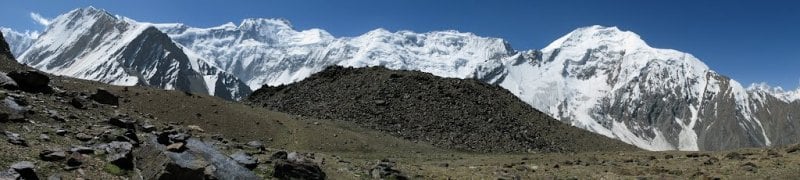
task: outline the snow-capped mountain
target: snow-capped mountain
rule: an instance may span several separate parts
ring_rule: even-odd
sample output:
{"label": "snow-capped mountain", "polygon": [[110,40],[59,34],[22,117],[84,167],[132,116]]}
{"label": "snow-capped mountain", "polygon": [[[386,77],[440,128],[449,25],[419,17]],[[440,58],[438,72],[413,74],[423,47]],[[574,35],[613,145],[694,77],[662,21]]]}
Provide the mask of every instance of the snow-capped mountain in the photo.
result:
{"label": "snow-capped mountain", "polygon": [[213,64],[174,43],[169,37],[148,23],[141,23],[122,17],[112,15],[104,10],[89,7],[75,10],[57,17],[24,53],[18,58],[20,62],[50,73],[69,76],[84,79],[95,80],[116,85],[145,85],[169,89],[177,89],[199,93],[206,93],[229,99],[238,99],[250,93],[250,89],[233,75],[219,69]]}
{"label": "snow-capped mountain", "polygon": [[54,73],[122,85],[145,84],[169,89],[173,88],[213,94],[236,99],[263,85],[279,85],[299,81],[332,65],[356,67],[379,66],[400,70],[417,70],[444,77],[473,78],[504,87],[528,104],[564,122],[650,150],[711,150],[778,145],[800,142],[800,110],[800,90],[788,91],[757,84],[746,88],[736,81],[715,72],[693,55],[677,51],[651,47],[635,33],[612,27],[595,26],[580,28],[560,38],[541,50],[515,51],[505,40],[454,31],[439,31],[424,33],[406,31],[390,32],[380,28],[355,37],[335,37],[321,29],[295,30],[288,21],[281,19],[244,19],[239,25],[231,23],[209,28],[197,28],[178,23],[160,24],[138,22],[91,8],[84,8],[59,16],[19,59],[37,68]]}
{"label": "snow-capped mountain", "polygon": [[[417,70],[444,77],[475,78],[502,86],[533,106],[567,123],[651,150],[710,150],[774,145],[786,133],[772,133],[770,118],[758,116],[764,108],[756,107],[755,91],[746,89],[739,83],[715,72],[692,55],[677,51],[650,47],[638,35],[612,27],[593,26],[579,29],[562,37],[540,51],[515,51],[502,39],[480,37],[472,34],[449,31],[432,32],[419,34],[407,31],[394,32],[378,29],[356,37],[334,38],[324,31],[316,29],[301,31],[294,30],[285,20],[267,19],[247,19],[238,26],[231,23],[213,28],[195,28],[180,24],[156,25],[186,47],[217,61],[225,69],[245,80],[254,89],[263,84],[276,85],[298,81],[330,65],[361,67],[368,66],[385,66],[391,69]],[[775,103],[789,103],[792,98],[790,93],[772,91],[761,94],[781,100]]]}
{"label": "snow-capped mountain", "polygon": [[32,45],[36,38],[38,38],[39,34],[38,32],[18,32],[13,30],[9,28],[0,27],[0,31],[5,37],[5,39],[10,46],[11,51],[14,56],[19,56]]}
{"label": "snow-capped mountain", "polygon": [[276,85],[290,83],[300,80],[331,65],[356,66],[386,66],[390,68],[419,70],[447,77],[471,77],[477,68],[487,63],[497,63],[493,66],[499,66],[500,58],[511,54],[513,50],[501,39],[479,37],[472,34],[453,31],[445,31],[420,34],[407,31],[391,32],[381,29],[371,31],[361,36],[350,38],[335,38],[324,30],[314,29],[299,31],[294,30],[288,21],[279,19],[246,19],[237,26],[232,23],[210,28],[195,28],[180,24],[159,24],[155,26],[169,34],[175,41],[209,59],[215,59],[219,66],[243,80],[254,90],[264,85]]}

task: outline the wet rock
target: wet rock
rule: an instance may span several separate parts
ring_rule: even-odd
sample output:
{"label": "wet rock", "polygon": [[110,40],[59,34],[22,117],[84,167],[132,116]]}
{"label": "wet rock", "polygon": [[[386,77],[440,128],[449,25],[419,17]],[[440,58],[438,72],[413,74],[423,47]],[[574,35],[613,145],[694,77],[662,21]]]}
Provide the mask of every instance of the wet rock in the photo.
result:
{"label": "wet rock", "polygon": [[307,161],[305,157],[298,153],[293,153],[288,154],[286,160],[278,160],[274,161],[274,167],[273,176],[280,179],[326,179],[326,175],[317,164]]}
{"label": "wet rock", "polygon": [[745,158],[746,157],[741,154],[737,152],[731,152],[727,154],[726,153],[725,158],[732,160],[744,160]]}
{"label": "wet rock", "polygon": [[84,133],[79,133],[75,135],[75,138],[81,141],[88,141],[93,139],[94,137],[94,136]]}
{"label": "wet rock", "polygon": [[102,88],[98,88],[96,92],[88,97],[90,99],[102,104],[113,105],[119,105],[119,97],[106,90]]}
{"label": "wet rock", "polygon": [[0,72],[0,88],[9,89],[16,89],[18,88],[18,84],[11,78],[6,75],[6,73],[4,73]]}
{"label": "wet rock", "polygon": [[132,153],[133,145],[128,142],[122,142],[116,141],[108,144],[105,150],[108,154],[106,160],[111,163],[123,169],[130,170],[134,168],[133,162],[133,158]]}
{"label": "wet rock", "polygon": [[233,160],[245,167],[249,169],[254,169],[258,164],[258,159],[255,158],[245,153],[240,151],[240,152],[235,153],[230,156]]}
{"label": "wet rock", "polygon": [[7,131],[5,131],[5,136],[7,137],[7,141],[12,144],[17,145],[28,147],[27,141],[18,134]]}
{"label": "wet rock", "polygon": [[12,169],[18,173],[20,178],[23,179],[38,179],[38,177],[35,172],[35,166],[32,162],[28,161],[23,161],[15,163],[11,166],[11,170]]}
{"label": "wet rock", "polygon": [[50,79],[48,76],[43,73],[36,71],[30,70],[28,71],[14,71],[7,74],[7,76],[14,80],[17,84],[20,89],[27,92],[50,92],[53,90],[48,86]]}
{"label": "wet rock", "polygon": [[384,159],[380,161],[370,170],[370,175],[375,179],[409,179],[399,171],[392,168],[395,166],[395,162],[385,159]]}
{"label": "wet rock", "polygon": [[40,159],[44,161],[55,161],[62,160],[66,158],[66,152],[57,150],[44,150],[39,153],[39,155]]}
{"label": "wet rock", "polygon": [[82,96],[74,96],[70,101],[70,105],[71,105],[76,108],[81,109],[88,109],[91,104],[91,102],[86,98]]}

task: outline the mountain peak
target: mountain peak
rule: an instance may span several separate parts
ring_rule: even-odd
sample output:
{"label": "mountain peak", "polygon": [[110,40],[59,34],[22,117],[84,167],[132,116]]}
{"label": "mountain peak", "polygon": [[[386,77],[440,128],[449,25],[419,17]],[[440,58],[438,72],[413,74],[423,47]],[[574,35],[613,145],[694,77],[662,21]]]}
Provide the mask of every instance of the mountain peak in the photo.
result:
{"label": "mountain peak", "polygon": [[612,49],[627,50],[633,50],[643,48],[651,48],[641,38],[638,34],[630,31],[624,31],[614,26],[608,27],[597,25],[579,28],[558,39],[546,47],[541,50],[544,51],[552,51],[559,48],[571,47],[585,50],[601,46],[605,46]]}
{"label": "mountain peak", "polygon": [[293,29],[293,27],[289,21],[285,19],[279,18],[247,18],[242,21],[239,27],[239,28],[244,29],[260,28],[269,27],[276,28],[289,29]]}

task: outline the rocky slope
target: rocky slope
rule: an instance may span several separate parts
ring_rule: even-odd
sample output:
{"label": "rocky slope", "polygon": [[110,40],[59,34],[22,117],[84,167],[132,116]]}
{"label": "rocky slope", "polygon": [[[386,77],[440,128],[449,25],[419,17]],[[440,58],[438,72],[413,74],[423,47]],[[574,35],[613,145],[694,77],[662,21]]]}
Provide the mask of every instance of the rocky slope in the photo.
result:
{"label": "rocky slope", "polygon": [[532,108],[512,95],[507,90],[475,80],[441,78],[430,74],[410,71],[394,71],[379,67],[354,69],[354,68],[331,67],[304,80],[290,85],[274,87],[266,86],[256,91],[247,98],[247,102],[278,111],[318,118],[351,121],[368,128],[375,129],[397,136],[416,141],[424,141],[440,147],[461,150],[483,152],[571,152],[631,150],[635,148],[621,142],[593,134],[560,122]]}
{"label": "rocky slope", "polygon": [[250,93],[249,88],[236,78],[203,59],[195,56],[186,51],[157,29],[145,23],[140,23],[120,17],[114,16],[102,10],[90,7],[75,10],[54,19],[43,34],[37,38],[33,45],[19,57],[20,62],[50,73],[91,80],[95,80],[116,85],[145,85],[168,89],[177,89],[192,92],[209,94],[229,99],[238,99]]}

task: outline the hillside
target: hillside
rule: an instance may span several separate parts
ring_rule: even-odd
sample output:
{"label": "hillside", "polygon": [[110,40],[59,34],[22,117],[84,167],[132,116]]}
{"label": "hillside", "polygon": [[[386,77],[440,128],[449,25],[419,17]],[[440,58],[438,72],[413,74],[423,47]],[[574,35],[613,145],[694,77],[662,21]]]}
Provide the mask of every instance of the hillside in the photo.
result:
{"label": "hillside", "polygon": [[323,119],[334,119],[350,121],[371,129],[375,129],[414,141],[423,141],[445,148],[481,152],[576,152],[634,150],[632,146],[570,126],[552,118],[532,108],[502,88],[475,80],[468,79],[442,78],[426,73],[410,71],[395,71],[380,67],[358,68],[331,67],[302,81],[289,85],[274,87],[266,86],[254,92],[246,101],[277,111]]}

